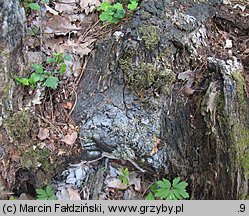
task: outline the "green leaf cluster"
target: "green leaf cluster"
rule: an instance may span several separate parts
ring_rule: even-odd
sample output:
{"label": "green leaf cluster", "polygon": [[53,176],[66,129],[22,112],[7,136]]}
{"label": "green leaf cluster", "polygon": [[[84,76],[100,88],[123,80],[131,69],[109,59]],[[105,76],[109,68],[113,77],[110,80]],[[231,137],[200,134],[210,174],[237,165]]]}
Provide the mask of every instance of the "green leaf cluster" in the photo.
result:
{"label": "green leaf cluster", "polygon": [[180,177],[175,177],[172,184],[168,179],[158,180],[160,181],[158,181],[150,187],[150,191],[148,195],[147,195],[145,199],[148,200],[154,200],[155,198],[159,199],[168,200],[180,200],[189,198],[189,195],[187,191],[186,190],[187,185],[188,187],[188,183],[184,181],[180,181]]}
{"label": "green leaf cluster", "polygon": [[128,168],[121,168],[121,172],[118,178],[123,184],[127,186],[129,183],[129,172]]}
{"label": "green leaf cluster", "polygon": [[[103,2],[97,10],[102,12],[101,13],[99,16],[100,20],[104,22],[114,23],[114,24],[118,23],[121,19],[125,17],[126,12],[122,4],[118,2],[114,4],[111,5],[109,2]],[[127,9],[132,11],[136,9],[138,5],[138,0],[130,0],[130,2],[127,6]]]}
{"label": "green leaf cluster", "polygon": [[33,69],[33,71],[29,78],[17,77],[15,78],[17,83],[22,85],[29,86],[34,89],[35,88],[36,88],[38,83],[40,83],[49,88],[55,89],[59,86],[59,81],[58,76],[62,76],[64,72],[65,72],[67,67],[65,63],[64,64],[65,59],[70,60],[68,54],[63,57],[63,53],[54,53],[54,57],[49,57],[47,60],[47,67],[51,69],[50,70],[46,70],[43,66],[42,64],[34,64],[32,65]]}
{"label": "green leaf cluster", "polygon": [[51,185],[47,185],[44,189],[40,188],[42,189],[36,189],[37,197],[36,195],[36,200],[57,200],[57,196],[56,198],[53,188],[52,189]]}

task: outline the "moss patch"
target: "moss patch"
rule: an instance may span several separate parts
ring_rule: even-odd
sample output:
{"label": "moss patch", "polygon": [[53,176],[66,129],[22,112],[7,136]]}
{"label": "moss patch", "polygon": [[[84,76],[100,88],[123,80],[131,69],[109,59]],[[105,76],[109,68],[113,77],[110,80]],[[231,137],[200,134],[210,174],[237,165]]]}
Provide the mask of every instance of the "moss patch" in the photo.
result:
{"label": "moss patch", "polygon": [[29,110],[23,110],[16,113],[14,113],[12,117],[5,118],[3,122],[5,127],[6,128],[8,133],[13,140],[14,142],[25,141],[23,140],[30,138],[29,133],[32,126],[32,116]]}
{"label": "moss patch", "polygon": [[240,119],[235,119],[235,123],[233,127],[232,133],[232,137],[234,137],[236,155],[236,159],[241,165],[244,171],[245,177],[245,178],[249,179],[249,133],[248,120],[249,116],[248,105],[248,99],[245,94],[246,84],[245,85],[245,80],[243,76],[240,71],[237,70],[232,72],[232,76],[236,83],[237,96],[238,100],[238,107],[239,115]]}
{"label": "moss patch", "polygon": [[120,60],[120,64],[121,68],[125,75],[126,82],[131,88],[135,94],[139,96],[139,95],[144,94],[147,90],[152,89],[154,93],[155,92],[160,93],[169,93],[169,86],[175,78],[175,75],[172,70],[171,70],[167,68],[161,68],[156,65],[158,64],[146,63],[144,62],[136,64],[131,62],[133,61],[129,58],[126,58],[126,60]]}
{"label": "moss patch", "polygon": [[36,170],[41,167],[45,172],[49,173],[51,170],[51,165],[49,157],[50,157],[50,153],[49,150],[45,149],[36,148],[30,147],[24,152],[21,158],[21,165],[24,167],[31,169]]}
{"label": "moss patch", "polygon": [[242,166],[244,170],[245,176],[245,178],[249,179],[249,137],[248,116],[249,115],[248,108],[248,100],[246,96],[245,95],[245,90],[246,86],[244,78],[240,72],[241,71],[233,71],[232,74],[233,77],[236,82],[237,95],[238,99],[240,118],[236,122],[234,126],[234,134],[236,146],[237,158]]}
{"label": "moss patch", "polygon": [[160,28],[155,26],[148,25],[144,25],[139,28],[139,32],[142,34],[142,38],[145,44],[145,47],[150,50],[151,50],[155,49],[159,42],[160,38]]}

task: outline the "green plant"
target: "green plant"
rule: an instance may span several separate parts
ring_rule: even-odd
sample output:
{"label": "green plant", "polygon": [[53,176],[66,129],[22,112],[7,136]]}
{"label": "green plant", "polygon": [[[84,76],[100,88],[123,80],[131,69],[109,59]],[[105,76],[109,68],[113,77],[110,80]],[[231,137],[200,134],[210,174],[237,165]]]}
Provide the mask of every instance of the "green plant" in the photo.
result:
{"label": "green plant", "polygon": [[18,84],[23,84],[21,85],[29,86],[34,89],[35,87],[36,89],[37,84],[40,83],[49,88],[55,89],[58,87],[59,81],[58,77],[56,76],[62,76],[64,72],[65,72],[67,67],[64,61],[69,59],[68,55],[64,55],[66,56],[64,58],[62,53],[59,54],[55,53],[54,52],[54,57],[49,57],[47,60],[47,68],[49,68],[49,70],[44,69],[43,65],[41,64],[34,64],[32,65],[33,69],[33,71],[29,78],[17,77],[15,78]]}
{"label": "green plant", "polygon": [[[118,23],[121,19],[125,17],[126,12],[122,4],[118,2],[112,5],[108,2],[103,2],[97,10],[102,12],[101,13],[99,16],[100,20],[104,22],[105,21],[109,22],[110,23]],[[127,6],[127,9],[132,11],[136,9],[138,5],[138,0],[130,0],[130,2]]]}
{"label": "green plant", "polygon": [[129,172],[128,168],[121,168],[121,172],[118,178],[120,180],[121,180],[122,183],[127,186],[129,183]]}
{"label": "green plant", "polygon": [[138,3],[137,0],[130,0],[130,2],[127,6],[128,9],[132,11],[136,9],[138,7]]}
{"label": "green plant", "polygon": [[40,188],[41,189],[36,189],[37,197],[36,195],[36,200],[57,200],[57,196],[56,198],[53,188],[52,189],[51,185],[47,185],[44,189]]}
{"label": "green plant", "polygon": [[[41,7],[40,8],[40,4],[36,3],[32,3],[34,2],[30,3],[29,2],[28,6],[30,9],[40,11]],[[44,0],[42,1],[44,4],[48,4],[49,2],[49,0]]]}
{"label": "green plant", "polygon": [[184,199],[189,198],[189,195],[187,191],[186,190],[187,185],[188,187],[188,183],[184,181],[180,181],[180,177],[178,177],[174,178],[172,185],[171,182],[167,179],[159,180],[149,188],[151,190],[145,198],[147,200],[153,200],[156,198],[168,200],[180,200]]}

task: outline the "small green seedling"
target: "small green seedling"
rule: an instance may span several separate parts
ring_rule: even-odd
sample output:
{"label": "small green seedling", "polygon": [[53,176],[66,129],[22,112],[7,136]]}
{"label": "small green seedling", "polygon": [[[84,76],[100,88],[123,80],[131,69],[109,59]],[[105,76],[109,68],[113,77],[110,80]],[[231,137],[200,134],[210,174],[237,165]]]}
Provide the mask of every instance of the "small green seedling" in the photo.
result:
{"label": "small green seedling", "polygon": [[50,186],[52,185],[47,185],[44,189],[40,188],[42,189],[36,189],[37,197],[36,195],[36,200],[57,200],[57,196],[56,198],[55,193],[52,187]]}
{"label": "small green seedling", "polygon": [[184,181],[180,181],[180,177],[176,177],[173,181],[173,183],[166,179],[160,180],[158,181],[150,187],[150,191],[148,195],[144,198],[147,200],[155,200],[155,198],[165,200],[180,200],[189,198],[189,195],[187,191],[186,190],[187,185],[188,187],[188,183]]}
{"label": "small green seedling", "polygon": [[116,3],[112,5],[108,2],[104,2],[99,6],[101,7],[97,8],[98,11],[102,11],[99,17],[102,22],[106,21],[110,23],[117,23],[125,16],[125,12],[122,4],[118,3]]}
{"label": "small green seedling", "polygon": [[118,178],[120,180],[121,180],[122,183],[127,186],[129,183],[129,172],[128,168],[121,168],[121,172]]}
{"label": "small green seedling", "polygon": [[51,70],[46,70],[43,66],[42,64],[34,64],[32,65],[33,69],[33,71],[29,78],[17,77],[16,78],[17,83],[22,85],[29,86],[34,89],[35,88],[36,88],[38,83],[39,83],[49,88],[55,89],[59,86],[59,81],[58,76],[62,76],[64,72],[65,72],[67,67],[65,63],[63,62],[66,60],[70,60],[70,56],[66,53],[64,58],[62,53],[56,54],[58,53],[54,53],[54,56],[47,59],[47,67]]}
{"label": "small green seedling", "polygon": [[[97,10],[97,11],[101,11],[101,13],[99,17],[101,21],[105,22],[114,23],[114,24],[118,23],[121,19],[125,17],[126,11],[121,3],[118,2],[112,5],[108,2],[103,2]],[[127,6],[127,10],[134,11],[138,6],[138,0],[130,0],[130,2]]]}

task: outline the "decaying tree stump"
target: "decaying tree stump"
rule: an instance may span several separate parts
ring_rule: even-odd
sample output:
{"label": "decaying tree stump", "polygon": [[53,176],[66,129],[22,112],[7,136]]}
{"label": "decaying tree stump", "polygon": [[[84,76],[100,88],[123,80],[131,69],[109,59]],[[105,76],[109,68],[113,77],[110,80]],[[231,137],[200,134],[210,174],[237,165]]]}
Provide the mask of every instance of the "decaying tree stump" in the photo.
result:
{"label": "decaying tree stump", "polygon": [[192,199],[232,199],[245,198],[248,193],[248,147],[249,143],[248,100],[245,93],[246,85],[243,72],[243,66],[237,58],[232,56],[221,59],[212,49],[211,37],[218,37],[206,27],[212,22],[221,1],[212,0],[199,3],[189,0],[183,4],[179,1],[155,0],[148,0],[142,2],[134,17],[122,30],[115,32],[111,38],[100,43],[87,68],[80,84],[78,102],[75,113],[75,118],[81,127],[80,139],[84,152],[82,158],[87,160],[100,157],[105,151],[117,157],[131,160],[150,172],[157,172],[163,177],[173,178],[179,176],[189,182]]}

